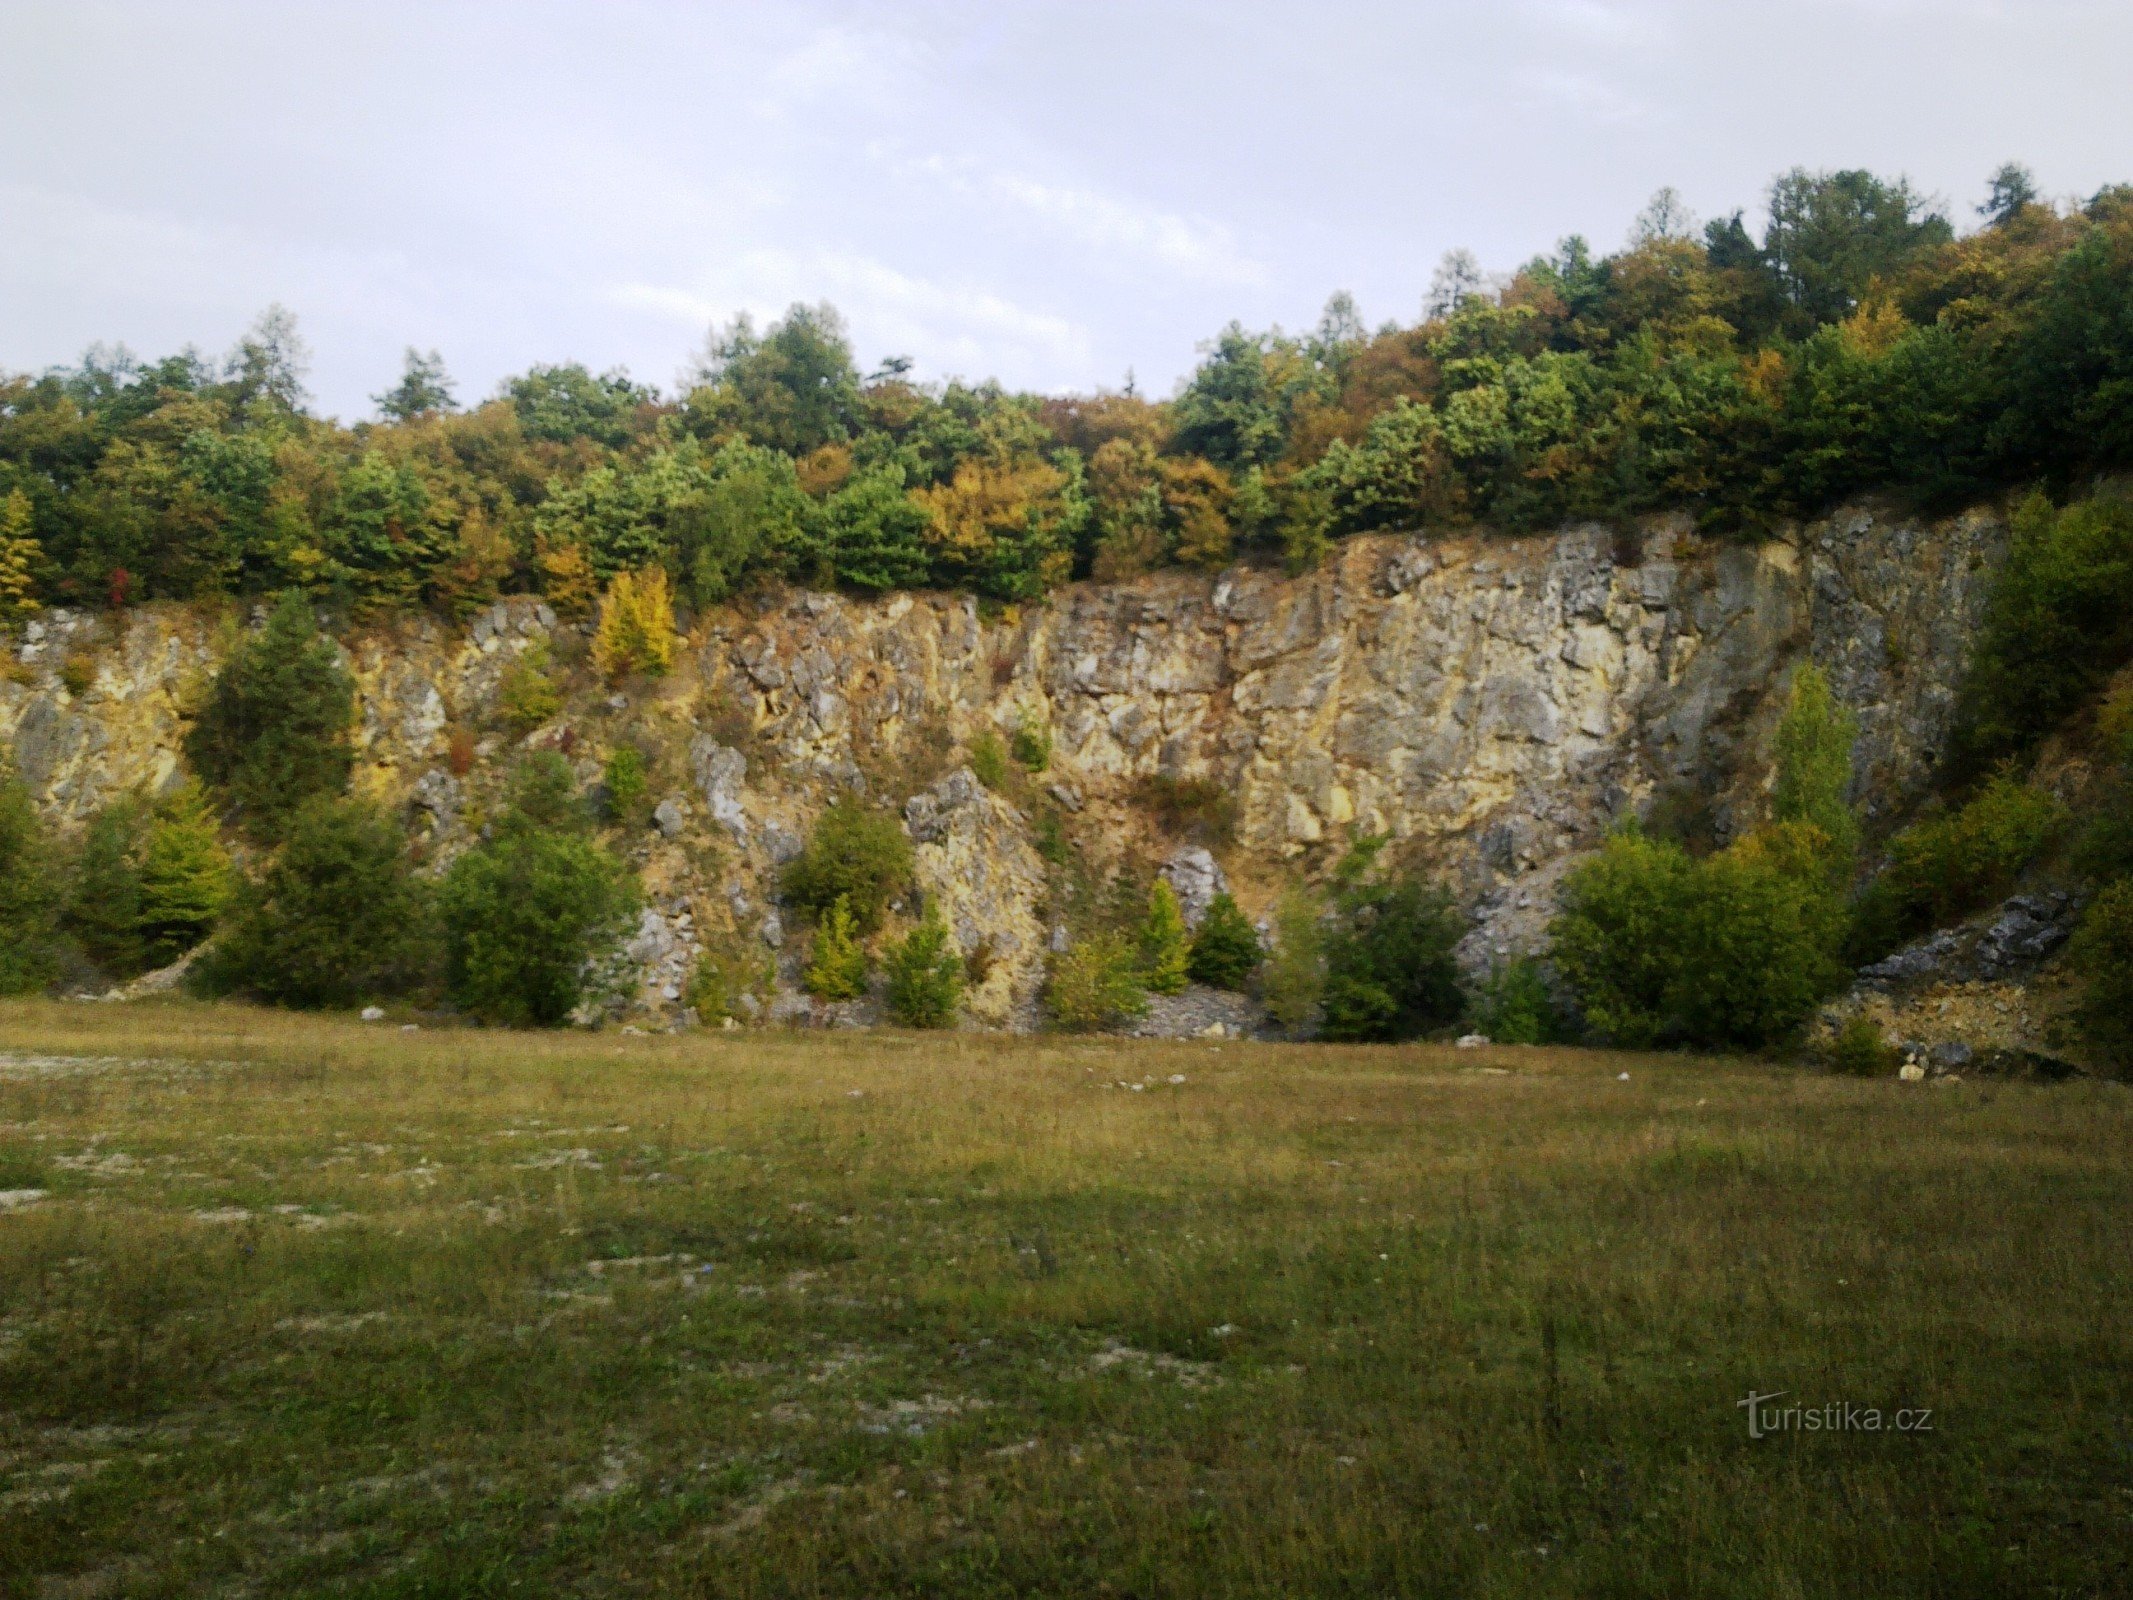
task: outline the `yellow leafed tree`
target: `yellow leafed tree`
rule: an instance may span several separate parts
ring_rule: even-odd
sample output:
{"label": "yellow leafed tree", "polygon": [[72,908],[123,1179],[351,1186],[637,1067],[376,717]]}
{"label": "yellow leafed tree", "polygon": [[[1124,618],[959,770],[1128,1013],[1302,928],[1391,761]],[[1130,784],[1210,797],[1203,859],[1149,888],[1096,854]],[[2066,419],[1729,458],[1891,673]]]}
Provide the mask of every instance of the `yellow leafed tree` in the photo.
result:
{"label": "yellow leafed tree", "polygon": [[638,573],[616,573],[602,599],[594,649],[595,664],[612,682],[635,673],[661,677],[671,669],[678,650],[668,578],[663,568],[653,567]]}
{"label": "yellow leafed tree", "polygon": [[0,501],[0,622],[14,620],[40,609],[36,593],[36,573],[42,562],[42,549],[32,533],[32,507],[27,495],[17,488]]}
{"label": "yellow leafed tree", "polygon": [[1045,549],[1049,535],[1065,514],[1066,476],[1040,458],[1018,460],[965,460],[948,484],[914,490],[911,497],[929,514],[928,544],[943,577],[956,582],[978,580],[1033,548],[1039,588],[1064,580],[1072,557],[1065,549]]}
{"label": "yellow leafed tree", "polygon": [[543,592],[554,610],[564,618],[579,619],[590,614],[599,595],[597,580],[584,547],[574,542],[551,543],[542,538],[538,544],[537,563],[543,574]]}

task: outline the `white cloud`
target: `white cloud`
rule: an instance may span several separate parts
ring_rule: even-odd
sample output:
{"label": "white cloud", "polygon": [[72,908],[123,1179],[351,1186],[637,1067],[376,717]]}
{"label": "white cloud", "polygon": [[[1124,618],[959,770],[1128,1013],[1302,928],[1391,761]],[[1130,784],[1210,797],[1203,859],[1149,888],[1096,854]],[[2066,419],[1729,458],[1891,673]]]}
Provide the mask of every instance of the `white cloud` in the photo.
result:
{"label": "white cloud", "polygon": [[1539,68],[1524,72],[1521,79],[1530,96],[1593,122],[1618,127],[1641,129],[1657,126],[1666,119],[1648,102],[1591,72],[1557,68]]}
{"label": "white cloud", "polygon": [[[1048,182],[968,157],[952,158],[937,155],[913,160],[888,159],[899,176],[928,180],[962,199],[1012,207],[1047,232],[1093,252],[1121,254],[1164,267],[1183,280],[1210,285],[1262,286],[1269,278],[1265,265],[1241,252],[1230,229],[1203,217],[1186,216],[1093,188]],[[886,153],[878,144],[871,153],[884,158]]]}
{"label": "white cloud", "polygon": [[1544,32],[1570,36],[1582,44],[1621,48],[1649,47],[1664,38],[1666,31],[1650,5],[1632,5],[1594,0],[1530,0],[1522,9]]}

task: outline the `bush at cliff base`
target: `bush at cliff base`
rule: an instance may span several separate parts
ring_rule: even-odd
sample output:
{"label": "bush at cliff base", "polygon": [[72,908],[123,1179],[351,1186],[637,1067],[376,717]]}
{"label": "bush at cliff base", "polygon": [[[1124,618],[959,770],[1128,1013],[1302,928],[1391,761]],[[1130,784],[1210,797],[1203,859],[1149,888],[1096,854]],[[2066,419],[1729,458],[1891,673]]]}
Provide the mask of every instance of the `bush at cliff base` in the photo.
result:
{"label": "bush at cliff base", "polygon": [[2087,1043],[2100,1063],[2120,1076],[2133,1076],[2133,879],[2122,879],[2106,888],[2089,907],[2070,950],[2070,961],[2085,985],[2077,1013]]}
{"label": "bush at cliff base", "polygon": [[1855,1076],[1878,1076],[1896,1070],[1900,1054],[1886,1039],[1881,1029],[1866,1016],[1854,1016],[1846,1022],[1831,1041],[1826,1052],[1829,1065],[1834,1071]]}
{"label": "bush at cliff base", "polygon": [[1170,995],[1183,991],[1188,981],[1189,950],[1187,928],[1174,890],[1168,881],[1159,877],[1151,889],[1144,916],[1137,933],[1141,980],[1150,993]]}
{"label": "bush at cliff base", "polygon": [[1540,962],[1530,957],[1522,957],[1499,963],[1476,988],[1468,1016],[1473,1028],[1497,1044],[1540,1044],[1557,1042],[1565,1031]]}
{"label": "bush at cliff base", "polygon": [[883,964],[887,980],[886,1001],[891,1018],[905,1026],[930,1029],[949,1026],[954,1020],[964,981],[964,963],[936,906],[904,939],[889,946]]}
{"label": "bush at cliff base", "polygon": [[1273,919],[1273,942],[1260,977],[1260,997],[1274,1023],[1293,1034],[1306,1030],[1317,1017],[1325,986],[1325,936],[1323,907],[1307,889],[1292,886],[1278,901]]}
{"label": "bush at cliff base", "polygon": [[426,888],[411,872],[404,835],[392,815],[360,799],[320,796],[306,803],[290,819],[284,841],[257,880],[240,891],[227,928],[195,973],[194,987],[208,993],[242,992],[270,1002],[297,1008],[347,1007],[408,992],[429,977],[432,925]]}
{"label": "bush at cliff base", "polygon": [[170,963],[208,937],[230,899],[236,883],[232,866],[198,786],[190,782],[153,801],[144,794],[125,795],[102,808],[90,822],[76,865],[67,923],[89,955],[109,974],[124,977]]}
{"label": "bush at cliff base", "polygon": [[1123,935],[1108,931],[1094,934],[1051,956],[1043,998],[1046,1013],[1056,1027],[1065,1032],[1095,1032],[1111,1029],[1145,1013],[1147,1005],[1136,948]]}
{"label": "bush at cliff base", "polygon": [[855,936],[853,922],[847,902],[841,896],[825,913],[815,933],[810,963],[804,977],[804,986],[814,997],[832,1001],[854,999],[865,993],[871,963],[866,951]]}
{"label": "bush at cliff base", "polygon": [[1455,1022],[1466,1008],[1452,952],[1465,928],[1449,897],[1440,890],[1407,877],[1377,878],[1377,860],[1385,841],[1381,838],[1360,842],[1334,870],[1334,918],[1325,946],[1325,980],[1321,1008],[1321,1033],[1330,1040],[1381,1041],[1411,1038]]}
{"label": "bush at cliff base", "polygon": [[590,838],[560,758],[548,757],[531,762],[514,784],[514,799],[484,842],[455,860],[439,891],[448,991],[454,1002],[480,1019],[503,1024],[552,1026],[567,1020],[584,995],[587,962],[611,949],[629,925],[640,900],[634,875]]}
{"label": "bush at cliff base", "polygon": [[1241,990],[1265,956],[1257,931],[1227,891],[1216,894],[1193,937],[1187,969],[1192,980],[1215,988]]}
{"label": "bush at cliff base", "polygon": [[1858,900],[1845,950],[1858,964],[1875,960],[1919,934],[1961,919],[2011,893],[2021,870],[2043,849],[2064,822],[2065,810],[2050,794],[2002,770],[1958,809],[1929,817],[1894,837],[1888,848],[1888,864]]}
{"label": "bush at cliff base", "polygon": [[62,900],[60,884],[50,840],[26,785],[13,775],[11,758],[0,750],[0,994],[28,993],[43,988],[58,974],[58,921]]}
{"label": "bush at cliff base", "polygon": [[1552,932],[1554,961],[1594,1033],[1606,1041],[1634,1048],[1669,1042],[1731,1049],[1761,1047],[1793,1034],[1844,975],[1834,955],[1844,927],[1844,908],[1827,875],[1825,840],[1809,824],[1777,824],[1703,861],[1693,860],[1677,845],[1628,831],[1613,836],[1599,854],[1569,874]]}

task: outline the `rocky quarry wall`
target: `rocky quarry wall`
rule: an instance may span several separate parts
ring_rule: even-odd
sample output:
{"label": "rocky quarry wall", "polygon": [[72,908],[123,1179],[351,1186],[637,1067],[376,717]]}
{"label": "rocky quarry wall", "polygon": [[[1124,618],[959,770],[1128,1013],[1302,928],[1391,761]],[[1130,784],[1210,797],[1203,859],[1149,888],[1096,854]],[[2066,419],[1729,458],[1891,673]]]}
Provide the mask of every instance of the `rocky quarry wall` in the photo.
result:
{"label": "rocky quarry wall", "polygon": [[[1249,912],[1264,910],[1287,877],[1320,871],[1355,834],[1385,832],[1447,879],[1476,918],[1463,953],[1473,965],[1539,946],[1560,875],[1623,817],[1660,805],[1688,808],[1721,840],[1761,816],[1770,777],[1769,743],[1792,665],[1815,659],[1859,717],[1858,798],[1869,818],[1893,816],[1921,793],[1950,723],[1957,680],[2007,535],[1996,509],[1930,522],[1862,503],[1758,545],[1703,541],[1683,518],[1659,518],[1631,535],[1583,524],[1546,537],[1356,538],[1304,578],[1247,568],[1073,586],[1038,607],[989,616],[967,597],[911,593],[874,601],[796,592],[702,618],[674,675],[616,690],[592,680],[578,630],[529,597],[502,601],[460,629],[424,616],[349,632],[342,644],[360,687],[358,786],[403,809],[424,858],[440,865],[473,836],[516,746],[564,749],[595,782],[603,752],[625,737],[652,751],[655,814],[628,846],[644,870],[649,907],[629,948],[642,1013],[672,1015],[687,972],[707,940],[759,940],[782,974],[767,1014],[794,1018],[813,1009],[794,987],[804,943],[777,904],[776,878],[824,804],[847,789],[899,807],[915,843],[920,884],[941,902],[965,950],[987,945],[993,964],[968,1005],[976,1026],[1030,1026],[1052,928],[1031,809],[976,782],[960,754],[981,731],[1047,726],[1053,760],[1031,789],[1095,868],[1169,859],[1191,905],[1224,876]],[[122,790],[177,781],[184,719],[242,619],[153,605],[116,616],[51,612],[22,631],[0,693],[0,730],[48,814],[70,828]],[[1217,784],[1235,818],[1211,861],[1160,836],[1142,796],[1157,775]],[[562,715],[525,736],[500,731],[499,684],[515,656],[544,640],[569,673]]]}

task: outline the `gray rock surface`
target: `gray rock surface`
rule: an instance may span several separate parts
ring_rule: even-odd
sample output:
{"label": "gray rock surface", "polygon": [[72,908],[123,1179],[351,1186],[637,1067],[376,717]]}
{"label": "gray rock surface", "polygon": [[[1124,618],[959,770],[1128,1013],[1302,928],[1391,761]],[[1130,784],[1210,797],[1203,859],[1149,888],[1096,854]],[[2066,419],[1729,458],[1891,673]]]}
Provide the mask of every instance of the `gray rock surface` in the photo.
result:
{"label": "gray rock surface", "polygon": [[[1766,814],[1770,738],[1792,666],[1816,659],[1860,718],[1858,800],[1876,812],[1915,797],[1947,736],[1964,650],[2005,547],[2005,525],[1989,510],[1931,523],[1861,504],[1758,545],[1702,543],[1685,518],[1652,518],[1635,541],[1642,562],[1624,565],[1613,529],[1579,524],[1542,537],[1353,538],[1301,579],[1250,568],[1073,586],[1021,614],[988,621],[967,596],[894,595],[875,602],[801,593],[708,616],[672,678],[613,705],[581,674],[564,714],[521,740],[484,739],[464,777],[446,770],[450,729],[499,726],[497,695],[511,662],[558,626],[533,598],[500,599],[460,632],[429,616],[406,617],[344,641],[359,687],[358,786],[415,816],[431,871],[446,866],[496,800],[516,745],[563,750],[583,768],[624,736],[647,742],[689,793],[633,843],[675,943],[642,964],[640,1003],[659,1010],[681,962],[725,939],[760,952],[785,932],[733,907],[766,907],[822,807],[843,792],[903,801],[922,884],[986,978],[973,988],[971,1017],[987,1026],[1029,1026],[1049,940],[1048,875],[1029,816],[941,759],[1028,713],[1054,738],[1040,800],[1096,875],[1163,862],[1195,915],[1215,874],[1152,839],[1142,786],[1157,775],[1208,784],[1233,807],[1221,862],[1248,914],[1263,917],[1285,878],[1319,874],[1356,834],[1383,831],[1443,877],[1478,919],[1461,957],[1480,967],[1540,943],[1561,875],[1620,821],[1671,795],[1694,795],[1726,838]],[[185,711],[220,647],[205,613],[151,604],[117,617],[53,609],[4,642],[0,730],[49,818],[71,833],[115,794],[179,781]],[[2059,913],[2012,907],[1964,959],[2019,970],[2060,934]],[[94,660],[93,686],[77,697],[59,678],[63,662],[84,652]],[[704,924],[682,939],[672,900],[693,903]]]}

